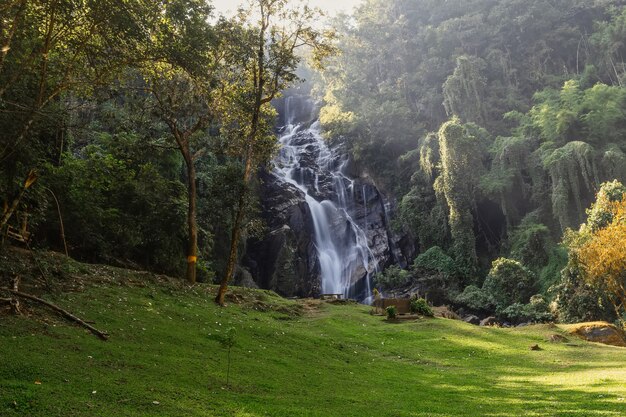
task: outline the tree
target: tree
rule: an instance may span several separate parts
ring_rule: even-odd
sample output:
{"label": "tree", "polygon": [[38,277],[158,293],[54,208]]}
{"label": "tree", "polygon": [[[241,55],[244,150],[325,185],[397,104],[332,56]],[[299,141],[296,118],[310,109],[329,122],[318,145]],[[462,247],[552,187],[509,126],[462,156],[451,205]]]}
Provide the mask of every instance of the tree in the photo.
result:
{"label": "tree", "polygon": [[466,277],[472,277],[477,269],[477,257],[476,253],[473,214],[475,198],[475,192],[478,182],[477,178],[483,168],[482,160],[484,143],[486,132],[471,124],[463,125],[457,117],[441,126],[439,137],[441,160],[441,174],[434,184],[445,198],[449,211],[449,216],[448,220],[452,237],[454,258],[462,273]]}
{"label": "tree", "polygon": [[188,230],[187,268],[186,275],[187,281],[191,284],[195,283],[198,258],[197,192],[196,160],[205,153],[209,138],[207,128],[216,118],[214,106],[217,69],[220,63],[220,43],[215,31],[208,22],[212,10],[205,2],[198,0],[178,0],[166,4],[163,9],[164,23],[158,26],[160,36],[152,47],[157,51],[163,51],[163,59],[143,65],[142,72],[149,92],[155,100],[155,113],[169,128],[171,136],[185,163],[187,178],[188,200],[187,222]]}
{"label": "tree", "polygon": [[87,92],[95,86],[107,82],[121,69],[130,64],[148,58],[136,49],[148,35],[147,29],[158,16],[152,2],[140,1],[128,6],[112,0],[86,2],[79,0],[10,0],[2,6],[3,21],[0,30],[0,103],[4,114],[11,117],[11,129],[3,129],[2,140],[0,144],[0,161],[4,161],[19,151],[21,146],[30,136],[38,121],[45,120],[49,108],[60,101],[66,92]]}
{"label": "tree", "polygon": [[158,116],[167,124],[173,139],[185,163],[187,178],[188,209],[187,214],[188,239],[186,279],[191,285],[196,283],[196,266],[198,259],[197,197],[197,179],[195,162],[206,150],[208,135],[206,129],[213,116],[210,106],[210,94],[204,80],[198,81],[182,71],[174,70],[167,78],[161,75],[150,80],[151,92],[157,103],[156,107]]}
{"label": "tree", "polygon": [[618,316],[623,318],[626,311],[626,191],[618,197],[611,196],[610,190],[617,188],[620,184],[615,182],[604,184],[593,207],[590,211],[588,223],[582,226],[576,237],[570,240],[573,251],[573,255],[582,269],[585,280],[592,285],[606,290]]}
{"label": "tree", "polygon": [[245,218],[250,183],[259,164],[268,160],[276,145],[268,118],[273,114],[271,103],[283,90],[298,80],[296,71],[301,60],[300,50],[306,48],[311,51],[316,62],[320,63],[322,58],[333,50],[327,41],[329,34],[314,28],[313,23],[320,15],[319,11],[301,4],[292,8],[287,0],[255,0],[250,2],[250,9],[241,10],[233,27],[233,38],[241,41],[233,43],[233,54],[239,56],[238,67],[240,76],[232,80],[223,90],[228,90],[229,104],[233,110],[223,126],[231,141],[232,148],[239,154],[244,166],[243,183],[233,221],[228,262],[215,302],[223,306],[228,284],[233,277],[238,256],[238,249]]}

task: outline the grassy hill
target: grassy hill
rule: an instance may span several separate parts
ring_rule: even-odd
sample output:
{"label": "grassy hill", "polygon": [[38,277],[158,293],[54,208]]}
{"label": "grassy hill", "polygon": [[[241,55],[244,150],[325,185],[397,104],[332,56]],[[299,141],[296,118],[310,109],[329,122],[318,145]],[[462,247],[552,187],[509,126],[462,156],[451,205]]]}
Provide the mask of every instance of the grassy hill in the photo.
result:
{"label": "grassy hill", "polygon": [[[290,302],[268,292],[236,289],[225,309],[212,304],[215,287],[199,285],[190,290],[164,277],[101,266],[87,266],[49,255],[39,255],[38,264],[50,281],[36,282],[35,263],[25,258],[16,264],[4,255],[0,257],[4,270],[14,274],[29,269],[34,277],[23,286],[92,322],[112,336],[107,343],[30,303],[27,317],[0,316],[0,416],[475,416],[626,416],[626,349],[593,344],[570,338],[569,343],[549,343],[547,338],[562,331],[554,326],[545,325],[516,329],[481,328],[446,319],[429,319],[393,324],[370,314],[369,306],[340,305],[311,301]],[[237,344],[232,353],[231,388],[226,388],[226,351],[218,341],[228,327],[235,327]],[[530,351],[532,344],[539,344],[543,350]]]}

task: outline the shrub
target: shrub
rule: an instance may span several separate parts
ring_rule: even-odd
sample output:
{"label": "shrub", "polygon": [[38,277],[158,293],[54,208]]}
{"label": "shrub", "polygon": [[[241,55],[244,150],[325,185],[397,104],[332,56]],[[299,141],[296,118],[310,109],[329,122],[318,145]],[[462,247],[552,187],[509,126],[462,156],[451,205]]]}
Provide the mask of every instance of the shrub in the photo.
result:
{"label": "shrub", "polygon": [[394,289],[408,285],[411,281],[412,278],[409,272],[396,265],[393,265],[385,270],[384,272],[376,274],[374,278],[376,285],[384,289]]}
{"label": "shrub", "polygon": [[549,312],[548,304],[542,296],[534,296],[529,304],[515,303],[505,308],[500,310],[497,314],[500,319],[516,324],[527,322],[539,323],[553,321],[555,316]]}
{"label": "shrub", "polygon": [[413,264],[414,268],[420,268],[440,272],[449,277],[458,275],[458,269],[456,264],[453,259],[446,254],[439,246],[435,246],[430,248],[425,252],[419,255],[415,260]]}
{"label": "shrub", "polygon": [[433,317],[434,315],[433,311],[424,298],[416,298],[411,300],[410,305],[410,309],[411,313],[421,315],[427,317]]}
{"label": "shrub", "polygon": [[482,312],[491,311],[493,308],[492,302],[486,293],[480,288],[474,285],[470,285],[464,289],[465,290],[454,299],[455,303],[464,307],[474,312]]}
{"label": "shrub", "polygon": [[505,308],[513,304],[518,303],[524,304],[528,302],[534,290],[535,276],[530,270],[525,267],[519,262],[511,259],[499,258],[494,261],[491,269],[483,285],[483,290],[491,299],[494,305],[498,308]]}
{"label": "shrub", "polygon": [[393,306],[389,306],[386,308],[387,318],[390,319],[395,319],[397,316],[397,309],[395,305],[391,305]]}
{"label": "shrub", "polygon": [[577,266],[570,265],[562,270],[560,283],[550,288],[549,292],[555,295],[554,303],[555,307],[555,312],[560,322],[568,323],[592,321],[602,320],[612,322],[615,318],[615,313],[605,293],[599,288],[594,287],[586,283],[583,279]]}

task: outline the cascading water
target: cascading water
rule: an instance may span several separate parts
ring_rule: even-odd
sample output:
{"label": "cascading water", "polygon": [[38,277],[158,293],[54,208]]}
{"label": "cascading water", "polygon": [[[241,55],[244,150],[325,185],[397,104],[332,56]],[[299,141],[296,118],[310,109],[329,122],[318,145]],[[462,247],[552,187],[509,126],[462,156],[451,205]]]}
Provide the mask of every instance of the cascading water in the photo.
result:
{"label": "cascading water", "polygon": [[[349,159],[329,147],[321,136],[319,121],[311,122],[315,113],[310,101],[304,104],[301,97],[288,97],[285,101],[285,125],[281,130],[280,140],[281,149],[275,161],[275,175],[300,189],[305,195],[306,202],[309,206],[314,227],[314,240],[321,272],[321,291],[325,294],[341,294],[345,297],[350,297],[365,300],[370,296],[371,287],[370,276],[378,270],[377,262],[371,251],[366,232],[367,225],[359,225],[353,218],[352,212],[356,205],[356,193],[362,193],[364,208],[367,212],[367,200],[364,186],[355,191],[355,182],[344,173]],[[306,116],[310,118],[299,125],[298,120],[306,120]]]}

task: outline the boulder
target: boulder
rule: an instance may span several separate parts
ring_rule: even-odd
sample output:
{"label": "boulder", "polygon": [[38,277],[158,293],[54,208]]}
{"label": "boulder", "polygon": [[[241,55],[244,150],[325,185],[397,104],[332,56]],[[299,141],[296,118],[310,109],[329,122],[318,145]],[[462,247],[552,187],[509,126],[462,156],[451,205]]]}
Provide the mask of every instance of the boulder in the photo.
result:
{"label": "boulder", "polygon": [[467,323],[475,325],[479,325],[481,322],[479,318],[477,316],[473,315],[468,315],[464,317],[463,316],[463,321],[465,321]]}
{"label": "boulder", "polygon": [[496,318],[497,317],[490,316],[480,321],[480,326],[493,326],[498,325],[500,324]]}
{"label": "boulder", "polygon": [[591,322],[587,323],[582,323],[566,326],[565,327],[569,333],[577,336],[587,341],[605,344],[615,346],[626,347],[626,337],[623,331],[615,326],[606,322]]}

